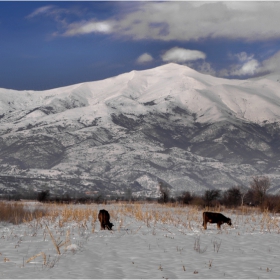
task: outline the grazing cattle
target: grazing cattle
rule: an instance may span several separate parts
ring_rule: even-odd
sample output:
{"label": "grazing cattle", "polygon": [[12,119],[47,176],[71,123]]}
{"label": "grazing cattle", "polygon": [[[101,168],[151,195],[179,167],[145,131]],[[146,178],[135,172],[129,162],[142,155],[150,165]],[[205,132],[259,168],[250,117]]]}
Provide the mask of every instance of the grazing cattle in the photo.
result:
{"label": "grazing cattle", "polygon": [[108,230],[112,230],[113,225],[114,226],[110,221],[110,215],[108,211],[103,209],[99,211],[98,218],[100,222],[101,230],[105,230],[107,228]]}
{"label": "grazing cattle", "polygon": [[203,212],[203,223],[204,229],[207,229],[207,223],[217,223],[217,228],[220,229],[220,226],[225,223],[226,223],[231,226],[232,225],[231,220],[231,219],[224,216],[223,214],[219,213],[207,212]]}

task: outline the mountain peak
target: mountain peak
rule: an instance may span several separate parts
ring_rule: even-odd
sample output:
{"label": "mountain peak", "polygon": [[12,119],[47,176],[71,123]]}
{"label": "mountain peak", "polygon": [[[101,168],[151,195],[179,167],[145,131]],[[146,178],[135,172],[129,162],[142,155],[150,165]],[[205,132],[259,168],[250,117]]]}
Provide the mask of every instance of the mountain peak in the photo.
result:
{"label": "mountain peak", "polygon": [[125,187],[140,194],[153,195],[158,193],[158,181],[166,182],[172,187],[183,191],[190,187],[192,191],[203,190],[208,187],[223,188],[247,183],[255,173],[268,172],[276,185],[280,182],[279,170],[280,154],[278,147],[279,138],[280,100],[279,83],[269,79],[247,80],[227,80],[201,74],[186,66],[173,63],[169,63],[152,69],[140,71],[134,71],[104,80],[84,83],[40,92],[0,90],[0,186],[8,186],[13,192],[21,185],[24,190],[27,185],[38,189],[46,187],[46,179],[52,179],[52,186],[93,191],[113,190],[118,191]]}
{"label": "mountain peak", "polygon": [[188,66],[175,63],[171,62],[171,63],[164,64],[159,66],[153,69],[157,69],[172,70],[187,71],[191,71],[195,72],[200,73],[198,72],[197,71],[193,69]]}
{"label": "mountain peak", "polygon": [[280,120],[280,114],[279,110],[280,102],[279,83],[269,79],[245,80],[227,80],[200,73],[184,65],[173,63],[168,63],[151,69],[139,71],[134,71],[104,80],[84,83],[40,92],[36,91],[13,91],[0,89],[0,113],[31,110],[40,107],[52,106],[53,113],[66,111],[70,109],[102,104],[116,108],[122,112],[135,110],[140,114],[145,114],[149,112],[149,107],[142,107],[138,104],[158,104],[152,108],[160,112],[165,112],[171,105],[179,107],[199,116],[197,121],[205,123],[210,122],[216,122],[222,119],[236,118],[254,122],[274,122]]}

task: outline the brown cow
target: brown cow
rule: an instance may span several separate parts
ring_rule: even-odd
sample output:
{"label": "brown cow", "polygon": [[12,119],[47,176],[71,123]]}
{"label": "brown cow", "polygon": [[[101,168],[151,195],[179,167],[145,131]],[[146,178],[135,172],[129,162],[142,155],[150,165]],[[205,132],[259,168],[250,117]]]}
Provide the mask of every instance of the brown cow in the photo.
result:
{"label": "brown cow", "polygon": [[220,226],[225,223],[226,223],[231,226],[232,225],[231,220],[231,219],[226,217],[222,214],[221,213],[207,212],[203,212],[203,223],[204,229],[207,229],[207,223],[217,223],[217,228],[220,229]]}
{"label": "brown cow", "polygon": [[105,230],[107,228],[108,230],[112,230],[112,226],[114,226],[110,221],[110,215],[108,211],[103,209],[99,211],[98,218],[100,222],[101,230]]}

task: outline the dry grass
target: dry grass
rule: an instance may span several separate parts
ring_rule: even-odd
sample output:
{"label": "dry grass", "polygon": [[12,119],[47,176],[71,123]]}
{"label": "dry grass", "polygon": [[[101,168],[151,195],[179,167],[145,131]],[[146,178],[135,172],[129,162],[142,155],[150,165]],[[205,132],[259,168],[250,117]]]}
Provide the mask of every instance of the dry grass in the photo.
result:
{"label": "dry grass", "polygon": [[146,204],[138,203],[131,204],[123,203],[117,205],[111,216],[121,217],[120,220],[123,224],[124,217],[130,217],[134,218],[138,221],[141,221],[145,223],[147,227],[151,227],[158,223],[163,224],[171,224],[177,226],[180,224],[186,227],[192,228],[194,224],[198,221],[200,216],[200,212],[197,207],[183,207],[178,204]]}
{"label": "dry grass", "polygon": [[31,210],[25,207],[23,203],[17,202],[11,202],[13,203],[8,202],[0,201],[0,221],[9,222],[9,223],[18,224],[25,222],[29,222],[35,219],[38,220],[47,215],[48,215],[48,211],[44,208],[43,209],[38,207]]}
{"label": "dry grass", "polygon": [[[226,209],[221,207],[201,209],[199,206],[184,206],[175,203],[171,204],[137,203],[116,203],[105,206],[109,211],[111,217],[111,221],[115,224],[115,229],[119,230],[126,225],[126,218],[132,218],[142,222],[148,227],[153,227],[157,224],[167,225],[167,224],[186,229],[191,231],[201,229],[202,231],[202,211],[212,211],[221,212],[232,219],[233,226],[244,225],[247,232],[259,231],[264,232],[280,232],[279,224],[280,220],[276,215],[267,211],[260,211],[258,208],[246,207],[245,206],[233,209]],[[98,213],[98,209],[103,206],[94,204],[88,205],[74,205],[46,204],[36,207],[31,210],[26,207],[22,203],[18,202],[11,203],[7,202],[0,202],[0,220],[17,224],[24,222],[30,223],[34,228],[41,227],[48,225],[55,225],[56,228],[62,228],[68,223],[74,223],[83,230],[87,229],[94,233]]]}
{"label": "dry grass", "polygon": [[[193,230],[202,229],[202,215],[203,211],[208,211],[221,212],[232,219],[233,227],[238,227],[243,225],[247,232],[252,232],[256,231],[263,232],[275,232],[280,233],[280,217],[272,213],[267,210],[263,211],[259,209],[245,206],[232,209],[227,209],[220,206],[202,209],[197,206],[182,206],[178,204],[145,204],[141,203],[137,204],[120,203],[116,204],[113,211],[115,217],[121,217],[121,222],[122,224],[126,217],[131,217],[146,224],[147,228],[153,226],[157,223],[173,225],[177,227],[182,226],[187,229],[192,231]],[[227,225],[223,227],[227,233],[230,228]]]}
{"label": "dry grass", "polygon": [[41,227],[45,224],[53,224],[57,222],[59,227],[63,227],[65,223],[72,222],[77,222],[80,226],[87,227],[87,222],[90,221],[93,228],[97,218],[97,206],[95,205],[91,206],[71,205],[47,204],[39,205],[32,208],[29,208],[21,202],[6,202],[2,201],[0,204],[0,221],[7,222],[15,224],[26,223],[31,223],[32,221],[32,226],[36,225]]}

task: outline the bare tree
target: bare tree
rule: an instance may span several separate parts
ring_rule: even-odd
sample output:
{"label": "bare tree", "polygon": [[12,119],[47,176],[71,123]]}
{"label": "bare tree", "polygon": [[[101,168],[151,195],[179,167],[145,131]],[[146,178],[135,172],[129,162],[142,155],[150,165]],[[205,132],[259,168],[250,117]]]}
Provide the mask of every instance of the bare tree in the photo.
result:
{"label": "bare tree", "polygon": [[132,191],[131,186],[129,189],[128,187],[125,191],[125,198],[127,201],[131,201],[132,199]]}
{"label": "bare tree", "polygon": [[167,185],[162,182],[159,182],[159,187],[160,197],[160,201],[164,203],[168,202],[169,201],[170,193],[170,192]]}
{"label": "bare tree", "polygon": [[251,188],[249,188],[244,197],[244,203],[245,203],[250,206],[255,206],[257,202],[255,201],[254,192]]}
{"label": "bare tree", "polygon": [[241,206],[245,205],[244,204],[244,199],[248,191],[248,190],[249,189],[244,186],[240,185],[236,187],[239,189],[241,196]]}
{"label": "bare tree", "polygon": [[185,191],[184,193],[183,191],[181,198],[180,196],[180,200],[181,200],[183,204],[188,204],[193,200],[193,196],[192,195],[189,191]]}
{"label": "bare tree", "polygon": [[241,201],[241,193],[239,188],[234,186],[234,187],[231,188],[225,191],[223,195],[223,201],[226,206],[233,207],[239,206]]}
{"label": "bare tree", "polygon": [[217,199],[220,198],[221,194],[221,190],[215,189],[211,190],[206,190],[204,194],[203,199],[208,207],[210,206],[212,201]]}
{"label": "bare tree", "polygon": [[259,203],[258,204],[262,206],[264,202],[266,195],[266,193],[270,187],[271,183],[270,184],[270,179],[266,176],[255,176],[250,184],[251,189],[253,192],[255,200]]}

